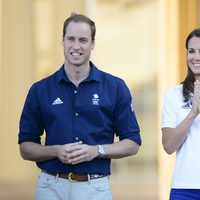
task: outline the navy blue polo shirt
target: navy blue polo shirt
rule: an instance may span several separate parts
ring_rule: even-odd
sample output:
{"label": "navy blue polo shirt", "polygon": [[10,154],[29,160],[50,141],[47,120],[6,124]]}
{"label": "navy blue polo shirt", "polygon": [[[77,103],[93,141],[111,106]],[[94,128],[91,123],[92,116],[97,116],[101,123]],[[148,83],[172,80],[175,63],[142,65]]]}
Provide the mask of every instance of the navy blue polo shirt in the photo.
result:
{"label": "navy blue polo shirt", "polygon": [[[45,145],[59,145],[81,141],[87,145],[110,144],[114,142],[114,135],[116,134],[120,140],[127,139],[133,140],[140,145],[141,141],[138,124],[131,104],[132,100],[130,92],[123,80],[99,70],[90,61],[91,70],[88,77],[76,87],[67,77],[63,66],[54,74],[32,85],[27,96],[20,120],[19,144],[27,141],[31,141],[40,144],[42,133],[46,133]],[[97,158],[91,161],[82,163],[75,165],[64,164],[57,159],[37,163],[38,167],[49,172],[60,173],[68,172],[87,173],[110,174],[110,159]]]}

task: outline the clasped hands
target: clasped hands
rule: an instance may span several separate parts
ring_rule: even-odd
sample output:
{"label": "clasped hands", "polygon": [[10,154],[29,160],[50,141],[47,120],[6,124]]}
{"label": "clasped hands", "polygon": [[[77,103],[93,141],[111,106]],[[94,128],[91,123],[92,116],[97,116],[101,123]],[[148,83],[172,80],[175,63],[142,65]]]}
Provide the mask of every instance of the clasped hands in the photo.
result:
{"label": "clasped hands", "polygon": [[194,83],[194,94],[192,104],[192,109],[196,114],[197,116],[200,112],[200,81],[198,80],[197,79]]}
{"label": "clasped hands", "polygon": [[59,145],[57,151],[57,157],[62,163],[75,165],[80,163],[90,161],[97,157],[98,157],[98,146],[93,146],[85,144],[84,145],[81,141],[79,142],[71,143],[63,145]]}

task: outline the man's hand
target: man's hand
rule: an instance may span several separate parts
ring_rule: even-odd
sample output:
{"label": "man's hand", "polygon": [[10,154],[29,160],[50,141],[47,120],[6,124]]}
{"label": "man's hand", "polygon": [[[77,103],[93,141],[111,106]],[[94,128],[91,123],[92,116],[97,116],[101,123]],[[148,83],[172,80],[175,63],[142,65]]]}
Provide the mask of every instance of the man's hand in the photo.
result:
{"label": "man's hand", "polygon": [[86,144],[82,144],[82,142],[75,142],[77,143],[72,143],[63,145],[59,147],[58,151],[58,155],[57,156],[60,161],[66,164],[78,164],[84,162],[90,161],[97,157],[98,155],[98,146],[91,146]]}

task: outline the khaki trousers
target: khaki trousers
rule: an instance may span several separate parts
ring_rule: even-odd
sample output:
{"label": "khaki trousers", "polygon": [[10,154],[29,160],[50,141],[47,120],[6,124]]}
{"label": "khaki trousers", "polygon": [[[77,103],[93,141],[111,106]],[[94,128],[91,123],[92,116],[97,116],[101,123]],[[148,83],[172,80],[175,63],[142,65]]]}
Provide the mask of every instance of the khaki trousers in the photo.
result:
{"label": "khaki trousers", "polygon": [[86,182],[70,182],[70,181],[66,179],[60,178],[41,172],[38,181],[36,189],[35,200],[112,200],[112,195],[110,189],[109,178],[108,176],[101,178],[90,180]]}

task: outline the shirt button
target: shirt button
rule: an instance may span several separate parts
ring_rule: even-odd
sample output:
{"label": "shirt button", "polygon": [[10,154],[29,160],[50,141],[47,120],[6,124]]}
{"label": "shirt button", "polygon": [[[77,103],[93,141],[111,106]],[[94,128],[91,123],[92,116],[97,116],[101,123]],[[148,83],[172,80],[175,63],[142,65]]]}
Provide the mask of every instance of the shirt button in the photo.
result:
{"label": "shirt button", "polygon": [[78,141],[80,139],[77,137],[74,139]]}
{"label": "shirt button", "polygon": [[74,92],[76,95],[77,91],[77,90],[75,90]]}
{"label": "shirt button", "polygon": [[77,116],[80,114],[76,113],[74,114]]}

